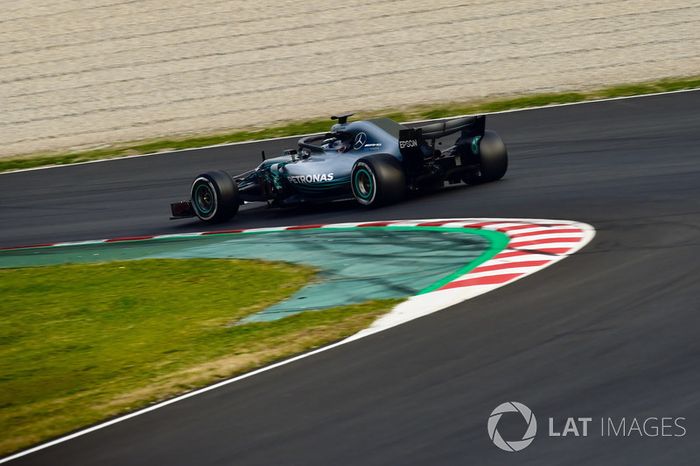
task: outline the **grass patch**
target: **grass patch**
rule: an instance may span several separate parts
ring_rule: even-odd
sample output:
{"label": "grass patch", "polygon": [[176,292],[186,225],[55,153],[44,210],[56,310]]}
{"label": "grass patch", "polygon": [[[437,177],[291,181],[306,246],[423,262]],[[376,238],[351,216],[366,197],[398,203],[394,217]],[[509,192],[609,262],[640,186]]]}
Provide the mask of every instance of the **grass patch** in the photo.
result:
{"label": "grass patch", "polygon": [[[0,172],[5,171],[52,165],[59,165],[101,159],[202,147],[212,145],[323,132],[328,130],[330,121],[326,117],[310,120],[292,122],[267,128],[258,128],[194,137],[161,139],[120,144],[100,149],[63,153],[35,154],[0,158]],[[683,77],[631,84],[626,84],[579,92],[545,93],[516,97],[457,103],[453,102],[428,106],[416,106],[398,110],[387,109],[382,111],[359,113],[356,117],[361,119],[379,116],[385,116],[398,121],[419,120],[531,107],[578,102],[606,98],[610,98],[700,88],[700,77]]]}
{"label": "grass patch", "polygon": [[314,270],[296,265],[245,260],[202,259],[174,260],[161,259],[0,270],[0,456],[150,403],[342,338],[368,326],[377,316],[391,308],[398,300],[384,300],[296,315],[276,322],[234,325],[240,318],[263,309],[289,296],[314,278]]}

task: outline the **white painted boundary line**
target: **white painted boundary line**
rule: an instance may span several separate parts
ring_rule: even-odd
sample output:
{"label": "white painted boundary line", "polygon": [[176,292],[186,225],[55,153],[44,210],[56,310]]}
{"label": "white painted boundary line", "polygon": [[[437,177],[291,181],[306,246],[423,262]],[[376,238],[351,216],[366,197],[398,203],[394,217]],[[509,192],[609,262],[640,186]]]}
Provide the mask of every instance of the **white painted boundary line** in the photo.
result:
{"label": "white painted boundary line", "polygon": [[[462,219],[436,219],[384,221],[292,226],[237,230],[225,230],[169,235],[141,236],[72,242],[54,243],[35,247],[60,247],[120,242],[138,241],[219,234],[259,233],[265,231],[282,231],[344,228],[383,227],[392,228],[399,227],[466,228],[498,231],[510,236],[525,232],[545,232],[564,228],[577,230],[575,242],[566,242],[563,247],[557,243],[549,243],[550,237],[535,240],[525,248],[510,247],[510,242],[505,249],[467,274],[456,278],[435,291],[411,297],[377,320],[368,328],[340,341],[261,368],[170,399],[36,446],[1,459],[0,465],[30,454],[187,399],[332,349],[444,309],[523,278],[551,265],[578,251],[594,238],[595,229],[587,224],[564,220],[467,218]],[[550,236],[570,235],[566,233],[551,233]],[[30,249],[34,247],[28,246],[8,249]],[[551,244],[558,244],[554,253]],[[533,265],[524,266],[525,262]]]}
{"label": "white painted boundary line", "polygon": [[[173,154],[182,152],[234,146],[247,144],[251,144],[269,142],[309,136],[322,133],[309,133],[304,134],[254,140],[242,141],[167,151],[143,154],[139,154],[78,162],[69,164],[53,165],[13,170],[0,172],[0,175],[50,169],[105,162],[112,161]],[[519,108],[499,111],[478,113],[481,115],[493,115],[572,106],[576,105],[591,104],[631,99],[700,91],[700,87],[693,89],[685,89],[629,96],[624,96],[609,98],[589,100],[584,101]],[[439,121],[470,116],[472,114],[464,114],[447,117],[423,120],[417,120],[402,123],[406,124],[429,123],[435,121]]]}

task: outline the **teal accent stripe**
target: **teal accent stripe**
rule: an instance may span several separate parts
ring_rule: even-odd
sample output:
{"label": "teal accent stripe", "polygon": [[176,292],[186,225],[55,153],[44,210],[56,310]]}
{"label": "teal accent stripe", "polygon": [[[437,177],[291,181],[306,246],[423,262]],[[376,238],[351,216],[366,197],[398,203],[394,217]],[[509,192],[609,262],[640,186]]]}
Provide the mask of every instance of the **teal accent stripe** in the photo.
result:
{"label": "teal accent stripe", "polygon": [[[472,270],[491,259],[505,249],[510,239],[506,234],[498,231],[463,228],[460,230],[470,234],[481,236],[489,240],[491,246],[481,254],[477,259],[472,261],[468,264],[454,272],[444,277],[420,291],[418,294],[423,294],[434,291],[459,277],[468,273]],[[442,229],[445,230],[458,230],[456,229]]]}

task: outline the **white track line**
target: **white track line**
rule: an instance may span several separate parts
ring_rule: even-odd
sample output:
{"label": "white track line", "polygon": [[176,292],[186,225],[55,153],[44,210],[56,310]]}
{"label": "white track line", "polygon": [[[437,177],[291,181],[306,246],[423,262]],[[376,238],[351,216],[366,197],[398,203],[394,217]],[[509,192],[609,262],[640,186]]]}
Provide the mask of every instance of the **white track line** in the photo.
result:
{"label": "white track line", "polygon": [[[0,173],[0,175],[67,167],[104,162],[172,154],[189,151],[226,147],[248,144],[252,144],[269,142],[309,136],[322,133],[308,133],[304,134],[237,142],[218,144],[160,152],[141,154],[94,160],[58,165],[52,165],[6,171]],[[700,91],[700,87],[695,89],[685,89],[630,96],[625,96],[558,104],[554,104],[513,109],[499,111],[478,113],[481,115],[493,115],[572,106],[607,102],[657,96]],[[447,117],[423,120],[417,120],[405,122],[403,124],[413,124],[426,123],[470,116],[472,114],[464,114]]]}

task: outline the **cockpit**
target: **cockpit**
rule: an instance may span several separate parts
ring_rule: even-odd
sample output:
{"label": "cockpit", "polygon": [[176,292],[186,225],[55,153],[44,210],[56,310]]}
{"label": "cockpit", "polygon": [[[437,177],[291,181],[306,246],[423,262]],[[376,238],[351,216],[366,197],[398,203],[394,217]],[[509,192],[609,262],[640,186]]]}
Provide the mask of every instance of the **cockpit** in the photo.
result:
{"label": "cockpit", "polygon": [[326,137],[323,141],[321,147],[325,150],[334,150],[343,153],[349,151],[352,147],[353,138],[352,134],[345,132],[332,132],[326,134]]}
{"label": "cockpit", "polygon": [[316,135],[303,138],[298,142],[300,148],[300,152],[310,154],[314,152],[319,152],[336,151],[339,153],[344,153],[353,149],[353,134],[343,131],[334,131],[320,135]]}

